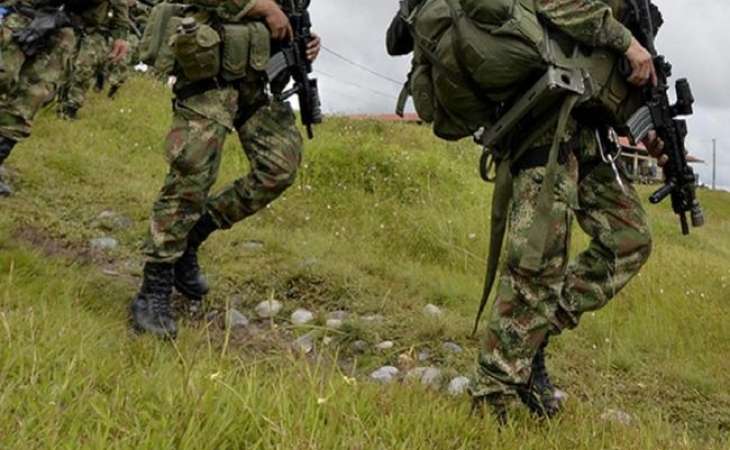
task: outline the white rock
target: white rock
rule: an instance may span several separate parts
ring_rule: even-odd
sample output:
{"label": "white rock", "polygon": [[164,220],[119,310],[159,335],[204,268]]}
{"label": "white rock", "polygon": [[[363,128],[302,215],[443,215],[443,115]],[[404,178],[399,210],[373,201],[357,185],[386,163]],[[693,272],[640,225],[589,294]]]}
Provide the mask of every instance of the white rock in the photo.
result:
{"label": "white rock", "polygon": [[368,346],[367,342],[363,340],[357,340],[352,343],[352,350],[358,353],[363,353],[367,350]]}
{"label": "white rock", "polygon": [[634,420],[631,414],[621,410],[617,409],[608,409],[601,414],[600,419],[604,421],[616,423],[621,425],[628,426],[632,424]]}
{"label": "white rock", "polygon": [[294,311],[291,316],[291,322],[295,325],[303,325],[308,323],[314,320],[315,316],[311,311],[301,308]]}
{"label": "white rock", "polygon": [[314,348],[314,340],[312,334],[306,334],[301,336],[294,341],[292,345],[295,350],[304,354],[310,353]]}
{"label": "white rock", "polygon": [[348,319],[350,314],[346,311],[340,310],[336,310],[338,311],[334,311],[327,314],[327,319],[332,319],[342,321],[344,321]]}
{"label": "white rock", "polygon": [[371,323],[376,324],[382,323],[384,319],[382,315],[378,314],[370,314],[372,315],[367,315],[362,317],[363,321]]}
{"label": "white rock", "polygon": [[441,309],[437,306],[432,304],[428,304],[424,307],[423,311],[425,315],[433,317],[440,317],[443,313]]}
{"label": "white rock", "polygon": [[417,367],[410,370],[406,375],[405,379],[408,381],[417,381],[425,386],[433,388],[438,388],[441,383],[442,378],[443,378],[441,369],[434,367]]}
{"label": "white rock", "polygon": [[343,321],[338,319],[329,319],[326,321],[326,325],[328,328],[337,329],[341,328],[343,325]]}
{"label": "white rock", "polygon": [[442,345],[443,350],[450,353],[460,353],[463,351],[462,347],[457,344],[453,342],[444,342]]}
{"label": "white rock", "polygon": [[326,345],[330,345],[333,341],[334,343],[334,338],[330,336],[325,336],[322,341],[323,345],[328,346]]}
{"label": "white rock", "polygon": [[393,382],[399,374],[399,370],[395,367],[391,366],[383,366],[370,374],[370,378],[379,383],[386,384]]}
{"label": "white rock", "polygon": [[431,356],[431,354],[429,350],[421,350],[417,355],[417,357],[418,361],[422,361],[420,362],[427,361]]}
{"label": "white rock", "polygon": [[383,341],[376,345],[377,349],[382,351],[392,349],[395,345],[393,341]]}
{"label": "white rock", "polygon": [[267,300],[260,303],[256,306],[255,310],[257,314],[260,318],[272,318],[276,316],[281,310],[283,306],[279,301],[275,300]]}
{"label": "white rock", "polygon": [[111,237],[100,237],[102,238],[97,238],[90,240],[90,244],[93,249],[105,251],[117,249],[118,245],[118,241]]}
{"label": "white rock", "polygon": [[226,323],[228,327],[232,328],[244,328],[249,325],[249,321],[246,316],[236,309],[229,309],[226,314]]}
{"label": "white rock", "polygon": [[461,395],[465,393],[470,383],[469,378],[463,376],[459,376],[452,379],[449,383],[447,390],[448,393],[453,396],[457,396]]}

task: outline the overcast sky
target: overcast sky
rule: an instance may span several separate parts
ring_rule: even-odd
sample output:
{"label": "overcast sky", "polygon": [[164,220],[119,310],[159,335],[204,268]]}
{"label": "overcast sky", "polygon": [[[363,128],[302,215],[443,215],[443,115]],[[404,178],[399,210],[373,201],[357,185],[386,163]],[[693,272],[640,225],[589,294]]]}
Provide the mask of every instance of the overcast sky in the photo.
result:
{"label": "overcast sky", "polygon": [[[660,34],[658,48],[674,65],[675,77],[686,77],[690,79],[697,102],[695,116],[689,120],[690,134],[687,144],[692,153],[706,160],[709,164],[697,166],[703,182],[711,183],[712,138],[716,138],[718,147],[718,184],[730,188],[730,28],[730,0],[655,0],[664,13],[666,23]],[[389,81],[353,66],[325,51],[315,67],[320,79],[323,108],[327,113],[376,113],[393,111],[400,86],[394,82],[404,80],[410,64],[409,58],[390,58],[385,54],[384,33],[397,8],[398,0],[312,0],[312,19],[327,48],[394,81]]]}

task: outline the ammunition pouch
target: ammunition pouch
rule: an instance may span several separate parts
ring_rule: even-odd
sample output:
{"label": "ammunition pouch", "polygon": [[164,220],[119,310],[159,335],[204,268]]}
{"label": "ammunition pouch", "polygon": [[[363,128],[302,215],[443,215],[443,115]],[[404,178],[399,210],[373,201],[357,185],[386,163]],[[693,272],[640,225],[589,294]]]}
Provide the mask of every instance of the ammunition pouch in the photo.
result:
{"label": "ammunition pouch", "polygon": [[216,77],[221,72],[221,39],[219,33],[207,24],[198,24],[197,29],[190,33],[177,32],[171,40],[170,45],[177,64],[182,71],[186,79],[193,82]]}
{"label": "ammunition pouch", "polygon": [[223,44],[221,76],[223,80],[232,81],[244,78],[250,69],[257,71],[264,71],[269,60],[271,52],[271,40],[269,32],[265,25],[259,22],[251,22],[242,24],[226,24],[222,25]]}

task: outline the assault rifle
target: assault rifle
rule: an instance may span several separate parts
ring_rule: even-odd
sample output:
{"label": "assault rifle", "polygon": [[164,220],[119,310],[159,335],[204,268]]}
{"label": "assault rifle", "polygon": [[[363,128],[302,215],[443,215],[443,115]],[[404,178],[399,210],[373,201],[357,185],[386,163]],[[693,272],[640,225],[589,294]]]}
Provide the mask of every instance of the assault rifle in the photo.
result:
{"label": "assault rifle", "polygon": [[654,63],[657,74],[657,86],[647,86],[643,92],[645,105],[637,111],[627,123],[627,133],[634,143],[641,141],[651,130],[655,130],[658,136],[664,143],[664,153],[669,159],[664,168],[665,184],[650,197],[650,202],[657,205],[670,195],[673,210],[680,218],[682,233],[686,236],[690,231],[687,216],[689,212],[693,227],[701,227],[704,223],[704,215],[696,194],[696,186],[698,178],[688,163],[685,141],[688,132],[686,121],[679,117],[692,115],[694,100],[690,84],[685,78],[676,81],[676,88],[677,101],[673,105],[670,101],[668,81],[672,74],[672,65],[656,50],[655,41],[656,31],[662,23],[662,16],[657,7],[648,0],[631,0],[635,25],[633,31],[637,39],[654,57]]}
{"label": "assault rifle", "polygon": [[[292,42],[276,43],[276,48],[267,66],[266,70],[269,80],[274,84],[281,86],[281,90],[273,93],[278,100],[285,100],[296,94],[298,97],[302,124],[306,127],[309,139],[314,138],[312,126],[322,122],[321,106],[318,88],[317,79],[308,77],[312,72],[312,65],[306,55],[308,43],[313,39],[311,32],[311,22],[308,8],[311,0],[286,0],[283,9],[290,21],[294,34]],[[283,90],[290,77],[295,84],[291,89]]]}

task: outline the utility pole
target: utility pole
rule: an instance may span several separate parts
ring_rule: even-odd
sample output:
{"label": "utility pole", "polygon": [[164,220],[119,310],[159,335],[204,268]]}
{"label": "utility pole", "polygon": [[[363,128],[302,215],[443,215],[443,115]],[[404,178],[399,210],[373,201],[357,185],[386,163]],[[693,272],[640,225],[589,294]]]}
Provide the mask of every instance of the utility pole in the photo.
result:
{"label": "utility pole", "polygon": [[713,163],[712,170],[712,189],[716,191],[716,162],[717,164],[716,157],[716,147],[717,141],[718,140],[714,139],[712,140],[713,144],[713,158],[712,165]]}

